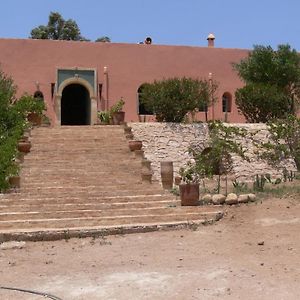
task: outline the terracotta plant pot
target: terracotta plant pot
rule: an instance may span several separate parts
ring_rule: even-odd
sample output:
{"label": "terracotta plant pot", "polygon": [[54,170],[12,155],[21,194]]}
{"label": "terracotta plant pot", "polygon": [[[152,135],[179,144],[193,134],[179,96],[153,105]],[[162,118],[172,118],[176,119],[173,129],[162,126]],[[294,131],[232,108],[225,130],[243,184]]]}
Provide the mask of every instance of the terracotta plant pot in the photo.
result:
{"label": "terracotta plant pot", "polygon": [[120,125],[124,123],[125,117],[125,112],[121,111],[117,112],[116,112],[112,114],[113,125]]}
{"label": "terracotta plant pot", "polygon": [[142,148],[142,141],[132,140],[130,140],[129,143],[129,147],[130,151],[141,150]]}
{"label": "terracotta plant pot", "polygon": [[20,188],[20,176],[16,175],[17,176],[10,176],[8,180],[11,187],[14,188]]}
{"label": "terracotta plant pot", "polygon": [[198,205],[199,197],[199,183],[191,183],[187,184],[180,184],[179,187],[180,192],[181,204],[183,206],[196,206]]}
{"label": "terracotta plant pot", "polygon": [[25,153],[29,153],[31,148],[31,142],[29,141],[23,141],[25,142],[20,141],[17,146],[18,150],[21,152]]}
{"label": "terracotta plant pot", "polygon": [[42,123],[42,116],[36,113],[32,112],[33,113],[29,113],[27,117],[27,120],[31,123],[36,126],[40,126]]}

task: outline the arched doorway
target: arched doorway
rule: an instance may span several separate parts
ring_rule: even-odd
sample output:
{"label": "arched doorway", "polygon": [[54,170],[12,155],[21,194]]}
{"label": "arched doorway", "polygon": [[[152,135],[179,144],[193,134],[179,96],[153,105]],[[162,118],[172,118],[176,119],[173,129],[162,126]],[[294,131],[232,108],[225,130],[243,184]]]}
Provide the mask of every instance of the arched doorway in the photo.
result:
{"label": "arched doorway", "polygon": [[90,96],[88,91],[83,85],[79,84],[73,84],[75,83],[67,85],[62,91],[61,106],[61,125],[91,125],[91,105]]}

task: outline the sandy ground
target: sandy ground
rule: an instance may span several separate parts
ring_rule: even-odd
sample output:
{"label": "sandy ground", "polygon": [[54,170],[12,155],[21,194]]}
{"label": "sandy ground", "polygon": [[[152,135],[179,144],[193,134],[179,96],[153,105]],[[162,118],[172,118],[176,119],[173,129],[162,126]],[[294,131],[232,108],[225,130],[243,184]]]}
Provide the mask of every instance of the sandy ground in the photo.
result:
{"label": "sandy ground", "polygon": [[[276,199],[229,208],[226,217],[214,225],[201,227],[195,230],[146,233],[93,239],[73,239],[66,241],[26,243],[23,249],[0,250],[0,285],[30,289],[50,293],[64,300],[91,299],[168,299],[176,300],[207,299],[300,299],[300,199],[292,195],[290,198]],[[0,299],[46,299],[40,296],[2,290],[0,288]]]}

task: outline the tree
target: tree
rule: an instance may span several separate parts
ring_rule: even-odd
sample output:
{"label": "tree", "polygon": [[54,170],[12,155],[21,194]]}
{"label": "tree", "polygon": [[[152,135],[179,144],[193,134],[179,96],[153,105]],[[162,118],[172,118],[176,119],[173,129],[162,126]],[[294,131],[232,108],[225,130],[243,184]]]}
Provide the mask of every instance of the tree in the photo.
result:
{"label": "tree", "polygon": [[72,19],[64,20],[62,16],[57,12],[51,12],[49,16],[48,24],[46,26],[42,25],[32,29],[30,38],[35,39],[40,39],[63,40],[84,41],[88,40],[81,35],[80,30],[76,22]]}
{"label": "tree", "polygon": [[101,42],[110,43],[111,41],[111,39],[109,37],[105,36],[98,38],[94,41],[97,42]]}
{"label": "tree", "polygon": [[275,85],[256,83],[251,83],[236,91],[236,103],[239,110],[243,112],[244,115],[249,122],[262,122],[266,123],[268,120],[284,117],[287,113],[287,108],[289,105],[289,97],[280,89]]}
{"label": "tree", "polygon": [[[277,51],[273,50],[271,46],[254,46],[254,50],[249,53],[248,57],[244,59],[239,63],[233,65],[239,76],[246,84],[246,86],[236,91],[236,100],[238,108],[245,116],[248,121],[265,122],[267,117],[281,117],[285,114],[296,114],[296,106],[299,101],[300,95],[300,58],[296,50],[287,45],[279,45]],[[265,114],[267,110],[271,111],[269,115]]]}
{"label": "tree", "polygon": [[215,99],[214,95],[218,85],[214,81],[210,82],[206,80],[202,80],[183,77],[184,78],[176,78],[166,79],[159,81],[154,81],[153,83],[145,84],[141,93],[141,101],[145,106],[148,111],[153,111],[156,116],[157,121],[162,122],[182,122],[189,112],[193,113],[196,110],[205,105],[209,106]]}

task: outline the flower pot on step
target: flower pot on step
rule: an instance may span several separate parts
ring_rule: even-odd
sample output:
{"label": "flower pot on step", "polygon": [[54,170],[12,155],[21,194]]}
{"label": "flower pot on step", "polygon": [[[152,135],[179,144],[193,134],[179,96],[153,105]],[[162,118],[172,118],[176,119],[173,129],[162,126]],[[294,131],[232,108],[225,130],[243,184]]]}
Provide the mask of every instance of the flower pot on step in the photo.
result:
{"label": "flower pot on step", "polygon": [[19,151],[25,153],[29,153],[31,148],[31,142],[29,141],[22,141],[18,142],[18,143],[17,147]]}
{"label": "flower pot on step", "polygon": [[20,176],[16,175],[14,176],[10,176],[8,180],[11,187],[14,188],[20,188]]}
{"label": "flower pot on step", "polygon": [[114,112],[112,115],[113,125],[120,125],[124,123],[125,117],[125,112],[121,111],[117,111],[119,112]]}
{"label": "flower pot on step", "polygon": [[183,206],[197,206],[199,201],[199,183],[188,183],[186,184],[180,184],[179,187],[180,192],[181,204]]}
{"label": "flower pot on step", "polygon": [[142,148],[142,141],[132,140],[130,140],[129,143],[129,147],[130,151],[141,150]]}
{"label": "flower pot on step", "polygon": [[42,123],[42,116],[34,112],[32,112],[28,114],[27,119],[29,122],[36,126],[40,126]]}

